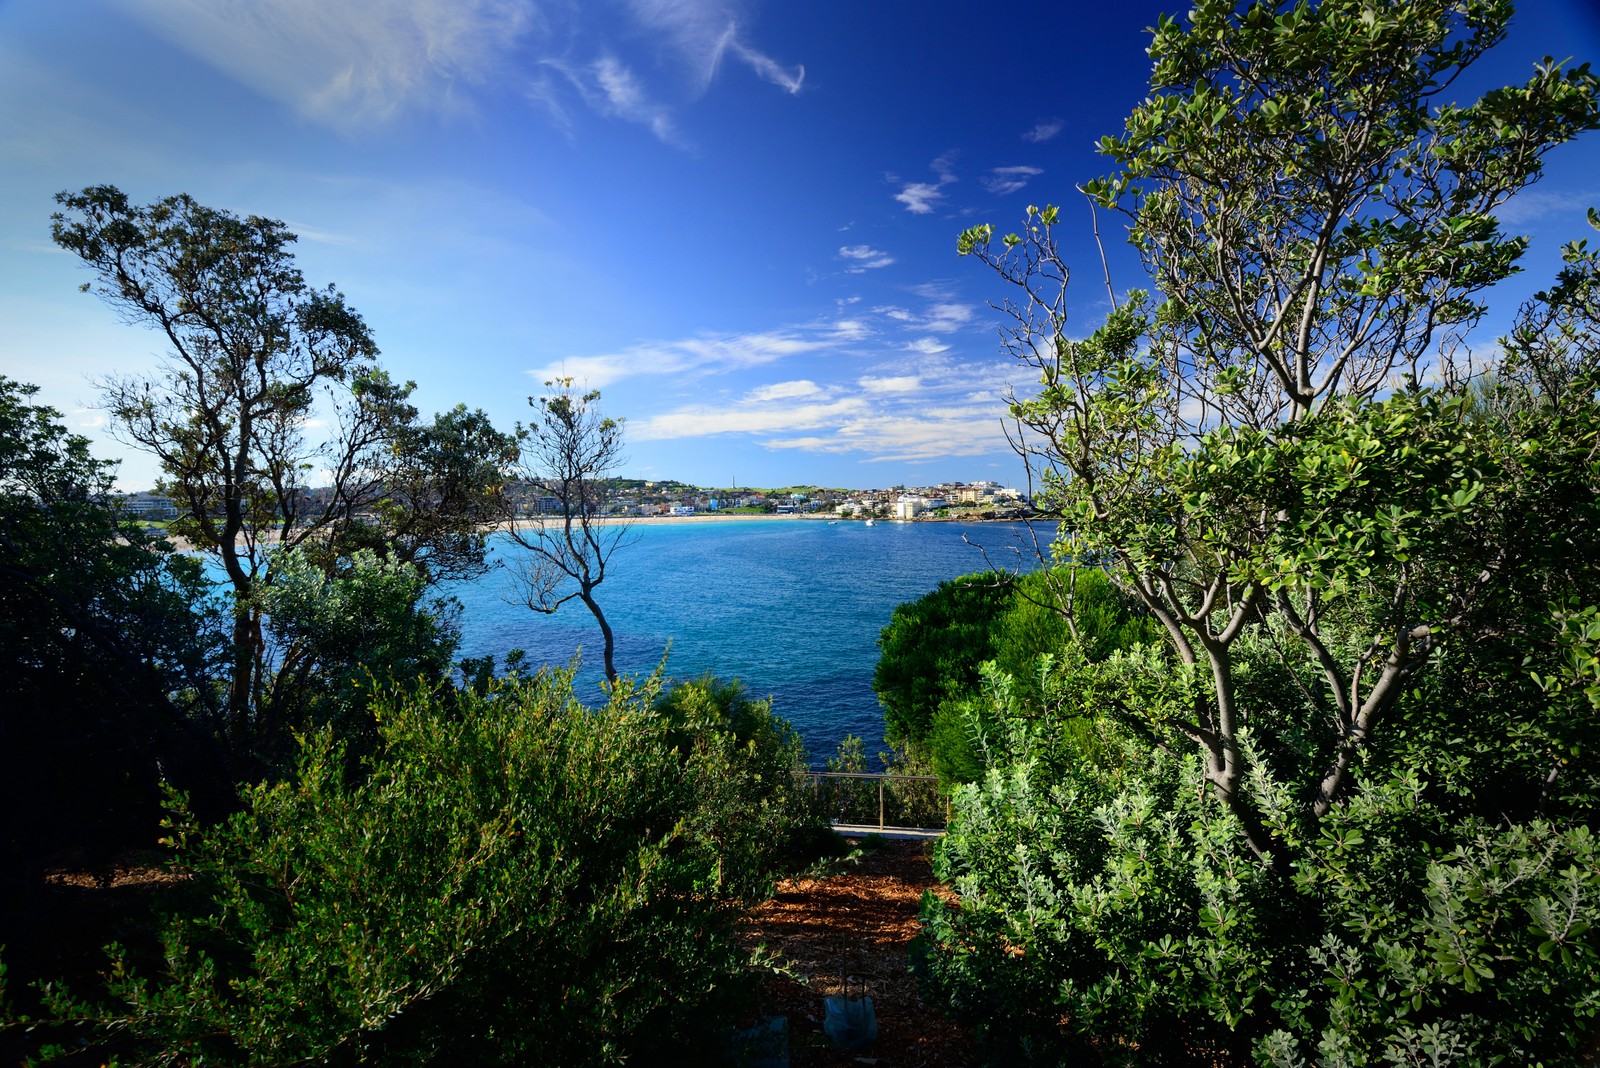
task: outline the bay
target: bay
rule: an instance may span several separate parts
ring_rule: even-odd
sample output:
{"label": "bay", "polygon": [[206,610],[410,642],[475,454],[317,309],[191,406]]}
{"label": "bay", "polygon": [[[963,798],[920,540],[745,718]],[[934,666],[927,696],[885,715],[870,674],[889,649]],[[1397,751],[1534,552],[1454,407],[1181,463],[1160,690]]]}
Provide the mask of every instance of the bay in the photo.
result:
{"label": "bay", "polygon": [[[830,755],[848,733],[864,737],[870,754],[882,745],[882,713],[871,685],[879,635],[897,605],[928,593],[942,581],[992,566],[1026,570],[1037,565],[1031,533],[1021,525],[989,523],[860,523],[803,519],[703,520],[678,523],[639,522],[634,528],[637,540],[617,553],[596,596],[616,634],[618,671],[647,676],[667,654],[666,674],[680,680],[708,673],[742,680],[752,696],[773,698],[775,711],[802,732],[814,763]],[[497,567],[485,576],[446,588],[462,603],[460,655],[502,657],[509,649],[522,648],[533,664],[565,665],[581,652],[582,660],[576,683],[580,698],[599,700],[602,640],[592,616],[575,600],[548,617],[517,603],[509,572]],[[500,563],[524,551],[502,536],[492,546]],[[1040,527],[1041,546],[1052,532]]]}

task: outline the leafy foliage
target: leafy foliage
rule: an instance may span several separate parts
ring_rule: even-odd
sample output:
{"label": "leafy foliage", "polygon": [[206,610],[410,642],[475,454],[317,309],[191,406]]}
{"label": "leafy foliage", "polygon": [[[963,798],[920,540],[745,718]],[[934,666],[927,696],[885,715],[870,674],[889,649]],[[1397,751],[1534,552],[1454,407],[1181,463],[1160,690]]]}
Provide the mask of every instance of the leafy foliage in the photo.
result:
{"label": "leafy foliage", "polygon": [[[1534,819],[1512,824],[1462,815],[1460,801],[1431,789],[1426,773],[1396,763],[1371,769],[1363,790],[1322,822],[1315,837],[1298,843],[1299,862],[1287,881],[1255,861],[1229,812],[1193,788],[1202,771],[1200,758],[1118,732],[1114,764],[1060,759],[1050,736],[1056,724],[1021,713],[1000,676],[989,685],[1004,726],[984,778],[955,792],[956,817],[937,861],[940,874],[955,881],[960,907],[927,899],[922,974],[959,1014],[979,1028],[994,1063],[1057,1063],[1070,1054],[1108,1063],[1159,1065],[1202,1060],[1283,1065],[1579,1063],[1579,1043],[1593,1030],[1600,973],[1600,859],[1590,826]],[[1271,818],[1291,827],[1301,818],[1292,791],[1257,763],[1256,788],[1279,798]],[[1160,670],[1161,658],[1119,654],[1129,672]],[[1192,683],[1175,676],[1165,681],[1174,698]]]}
{"label": "leafy foliage", "polygon": [[158,761],[168,776],[189,782],[196,767],[214,757],[205,740],[219,708],[210,681],[219,649],[211,601],[192,561],[166,554],[161,539],[125,517],[113,488],[113,465],[91,456],[86,439],[66,433],[57,411],[30,403],[36,388],[0,377],[0,745],[0,852],[9,867],[46,852],[82,847],[96,857],[116,846],[153,839],[158,802]]}
{"label": "leafy foliage", "polygon": [[879,638],[880,657],[874,671],[873,685],[885,710],[885,735],[891,746],[924,739],[928,734],[939,703],[969,687],[976,679],[977,665],[994,654],[991,628],[1009,599],[1008,587],[999,575],[981,574],[946,581],[920,599],[897,606]]}
{"label": "leafy foliage", "polygon": [[306,552],[289,550],[274,556],[273,582],[258,594],[275,658],[270,699],[280,719],[298,731],[313,727],[331,727],[339,741],[355,752],[367,753],[375,742],[375,722],[369,704],[377,687],[444,681],[450,673],[457,638],[443,623],[441,610],[423,604],[426,584],[416,566],[397,560],[382,561],[373,550],[362,549],[337,564],[331,575]]}
{"label": "leafy foliage", "polygon": [[[992,227],[969,229],[959,244],[1019,288],[1007,348],[1040,373],[1040,390],[1012,403],[1064,529],[1058,555],[1097,561],[1162,624],[1165,642],[1094,661],[1069,645],[1039,701],[996,675],[975,725],[993,752],[985,778],[956,794],[957,824],[941,863],[963,890],[959,911],[930,901],[927,976],[961,1012],[988,1019],[1003,1055],[1054,1062],[1076,1045],[1113,1062],[1158,1064],[1181,1058],[1294,1065],[1574,1063],[1595,1029],[1600,883],[1591,834],[1600,809],[1590,610],[1600,602],[1600,415],[1594,367],[1596,257],[1575,243],[1557,285],[1523,310],[1494,377],[1471,384],[1451,345],[1480,316],[1479,294],[1514,270],[1524,242],[1500,233],[1494,209],[1538,177],[1543,154],[1600,122],[1600,84],[1586,66],[1540,65],[1530,80],[1459,107],[1441,97],[1465,67],[1503,37],[1510,5],[1499,0],[1331,0],[1287,6],[1202,0],[1183,23],[1164,19],[1154,33],[1152,95],[1102,147],[1120,171],[1087,187],[1099,205],[1124,212],[1161,301],[1132,293],[1087,340],[1068,336],[1055,208],[1029,208],[1026,232],[995,242]],[[1105,746],[1091,759],[1063,759],[1069,724],[1094,709]]]}
{"label": "leafy foliage", "polygon": [[1129,599],[1115,590],[1101,571],[1060,567],[1016,576],[987,572],[947,581],[920,599],[897,606],[879,639],[880,657],[874,673],[874,686],[885,709],[886,737],[890,744],[907,748],[913,765],[926,761],[945,783],[976,780],[984,767],[971,730],[972,716],[984,716],[984,703],[975,699],[982,664],[990,661],[1038,699],[1041,674],[1052,670],[1040,658],[1058,653],[1075,629],[1083,639],[1083,647],[1094,660],[1155,635],[1152,620],[1135,610]]}
{"label": "leafy foliage", "polygon": [[286,746],[301,699],[274,704],[286,681],[269,678],[260,592],[273,583],[272,553],[298,548],[330,573],[362,546],[419,565],[428,579],[482,568],[485,550],[480,526],[494,511],[514,441],[494,431],[481,412],[454,411],[423,425],[409,399],[414,385],[393,382],[377,363],[378,349],[365,322],[332,286],[319,290],[307,284],[291,252],[296,237],[276,220],[212,209],[183,194],[140,207],[112,185],[58,194],[51,236],[96,274],[85,286],[131,322],[160,332],[169,346],[159,375],[128,375],[101,383],[116,432],[161,462],[162,484],[180,512],[171,528],[218,562],[232,593],[226,732],[239,779],[255,773],[257,757]]}
{"label": "leafy foliage", "polygon": [[[1209,668],[1211,690],[1177,726],[1207,758],[1207,782],[1238,818],[1253,851],[1275,863],[1283,856],[1249,797],[1240,733],[1249,714],[1233,688],[1233,644],[1264,613],[1283,617],[1302,656],[1324,676],[1338,755],[1319,787],[1318,817],[1348,789],[1351,761],[1450,633],[1466,633],[1507,577],[1463,566],[1429,590],[1418,569],[1451,560],[1436,553],[1480,490],[1442,440],[1434,454],[1394,453],[1407,417],[1399,404],[1359,415],[1355,439],[1336,430],[1393,375],[1431,358],[1454,393],[1455,366],[1434,348],[1444,327],[1475,319],[1473,295],[1512,270],[1522,242],[1499,234],[1491,209],[1537,176],[1542,153],[1600,122],[1597,79],[1586,69],[1540,68],[1526,86],[1492,92],[1474,106],[1429,109],[1429,100],[1503,34],[1507,5],[1409,0],[1381,5],[1335,0],[1282,12],[1212,0],[1196,7],[1187,26],[1164,20],[1152,41],[1154,95],[1129,118],[1125,136],[1102,145],[1123,171],[1090,189],[1106,205],[1128,211],[1134,240],[1166,300],[1152,311],[1137,294],[1082,343],[1064,335],[1065,268],[1053,238],[1054,209],[1030,209],[1028,232],[992,249],[992,229],[969,230],[961,244],[1023,290],[1008,347],[1041,373],[1041,391],[1012,405],[1046,471],[1047,494],[1064,517],[1063,555],[1109,562],[1119,583],[1161,620],[1180,659]],[[1382,610],[1350,648],[1338,648],[1321,626],[1330,589],[1349,581]],[[1492,555],[1500,542],[1470,542]]]}
{"label": "leafy foliage", "polygon": [[807,763],[804,740],[788,722],[773,713],[771,699],[752,700],[739,680],[723,681],[709,675],[670,686],[656,702],[656,711],[667,721],[667,742],[683,756],[696,762],[698,784],[716,794],[704,801],[722,812],[706,844],[718,852],[722,879],[753,897],[764,896],[764,882],[773,872],[795,870],[814,860],[815,849],[828,844],[829,832],[816,795],[800,775]]}
{"label": "leafy foliage", "polygon": [[[165,939],[168,969],[159,979],[133,974],[114,959],[109,988],[119,1006],[95,1011],[58,996],[52,1007],[64,1019],[92,1016],[143,1063],[518,1063],[603,1064],[671,1056],[698,1043],[714,1049],[748,960],[733,940],[733,921],[744,903],[770,889],[774,844],[798,830],[780,800],[792,777],[767,778],[792,734],[755,705],[708,681],[661,700],[655,685],[614,687],[606,706],[587,710],[572,698],[570,672],[544,672],[445,700],[430,691],[387,691],[375,708],[382,747],[363,776],[352,777],[341,743],[326,729],[305,737],[293,780],[246,788],[244,810],[214,830],[197,830],[175,810],[178,859],[210,891],[210,909],[174,921]],[[721,704],[728,715],[699,715]]]}

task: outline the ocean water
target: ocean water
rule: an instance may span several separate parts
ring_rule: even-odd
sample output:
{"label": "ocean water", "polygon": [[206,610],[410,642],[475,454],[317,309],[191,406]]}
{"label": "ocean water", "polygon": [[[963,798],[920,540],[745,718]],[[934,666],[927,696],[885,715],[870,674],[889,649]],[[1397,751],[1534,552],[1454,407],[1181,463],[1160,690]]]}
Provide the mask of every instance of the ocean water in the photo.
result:
{"label": "ocean water", "polygon": [[[646,675],[666,657],[667,676],[686,679],[708,673],[742,680],[753,696],[773,698],[775,711],[799,728],[814,761],[829,756],[848,733],[864,737],[870,754],[882,743],[882,714],[871,685],[879,634],[896,606],[930,591],[944,580],[994,566],[1027,570],[1038,565],[1026,527],[991,523],[878,523],[774,520],[636,524],[637,541],[617,552],[596,595],[617,638],[616,660],[619,673]],[[498,568],[481,578],[451,585],[448,590],[461,602],[461,656],[482,656],[522,648],[534,664],[565,664],[581,654],[578,695],[598,700],[601,671],[601,633],[587,609],[575,599],[549,617],[517,604],[509,572]],[[501,537],[493,547],[502,562],[523,550]],[[1047,545],[1049,530],[1039,527],[1040,545]]]}

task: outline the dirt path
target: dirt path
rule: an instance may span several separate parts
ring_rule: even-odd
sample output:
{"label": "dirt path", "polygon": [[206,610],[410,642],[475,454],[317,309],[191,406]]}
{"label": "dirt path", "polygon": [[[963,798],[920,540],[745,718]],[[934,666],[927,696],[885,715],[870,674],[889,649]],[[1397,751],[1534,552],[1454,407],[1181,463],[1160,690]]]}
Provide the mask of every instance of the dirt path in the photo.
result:
{"label": "dirt path", "polygon": [[[775,978],[763,984],[763,1012],[788,1017],[791,1068],[872,1064],[887,1066],[963,1066],[977,1064],[970,1037],[920,998],[915,980],[907,972],[907,947],[920,928],[917,918],[924,890],[949,894],[935,883],[926,855],[927,843],[892,841],[831,877],[781,883],[775,896],[756,910],[749,922],[747,938],[790,962],[804,982]],[[880,1037],[870,1048],[854,1052],[836,1051],[823,1032],[824,997],[839,993],[841,968],[865,980],[876,1011]]]}

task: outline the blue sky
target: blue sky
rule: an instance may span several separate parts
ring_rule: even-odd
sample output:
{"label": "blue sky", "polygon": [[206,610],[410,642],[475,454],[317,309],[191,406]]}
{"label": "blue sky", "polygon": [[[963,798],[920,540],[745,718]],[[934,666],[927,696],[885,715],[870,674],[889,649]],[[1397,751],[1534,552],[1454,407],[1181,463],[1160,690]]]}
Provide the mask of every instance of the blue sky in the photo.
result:
{"label": "blue sky", "polygon": [[[999,282],[953,252],[958,231],[979,221],[1012,227],[1030,202],[1067,204],[1063,234],[1075,272],[1073,318],[1086,334],[1105,307],[1087,211],[1071,188],[1107,169],[1092,149],[1145,93],[1147,28],[1172,2],[982,4],[837,0],[758,4],[726,0],[72,0],[0,0],[0,373],[41,385],[41,397],[122,464],[127,489],[153,483],[154,466],[106,438],[94,378],[154,368],[161,342],[76,290],[87,274],[47,237],[54,192],[111,182],[142,203],[183,191],[209,205],[284,219],[299,234],[298,261],[311,284],[336,283],[372,326],[391,372],[418,382],[417,401],[429,413],[464,401],[509,426],[544,379],[564,372],[601,389],[606,412],[628,418],[629,474],[710,484],[878,486],[1021,476],[1000,431],[1005,385],[1027,377],[998,353],[991,301],[1004,298]],[[1519,298],[1549,279],[1560,243],[1583,234],[1584,207],[1600,203],[1600,138],[1558,150],[1542,183],[1507,206],[1504,222],[1534,237],[1525,275],[1505,287],[1489,337]],[[1510,37],[1473,78],[1472,88],[1524,78],[1543,55],[1600,60],[1600,6],[1593,0],[1525,0]],[[1111,237],[1115,285],[1140,285],[1134,261]]]}

